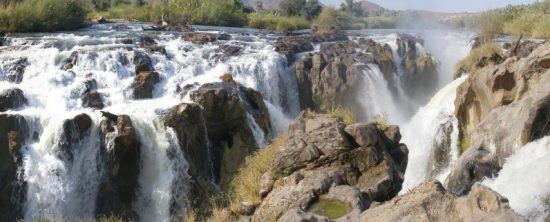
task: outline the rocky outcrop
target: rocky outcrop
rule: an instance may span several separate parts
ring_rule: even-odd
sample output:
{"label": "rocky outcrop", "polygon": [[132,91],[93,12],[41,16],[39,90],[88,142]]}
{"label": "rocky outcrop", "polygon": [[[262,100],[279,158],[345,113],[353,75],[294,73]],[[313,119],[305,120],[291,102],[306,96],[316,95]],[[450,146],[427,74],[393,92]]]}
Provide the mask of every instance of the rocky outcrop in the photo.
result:
{"label": "rocky outcrop", "polygon": [[27,104],[27,100],[22,90],[17,88],[13,88],[5,90],[4,91],[0,93],[0,112],[3,112],[9,110],[17,109]]}
{"label": "rocky outcrop", "polygon": [[397,52],[402,59],[402,61],[400,65],[403,71],[403,76],[401,77],[404,88],[409,94],[416,98],[427,99],[433,95],[437,89],[439,79],[437,69],[439,64],[435,58],[428,54],[423,54],[419,52],[418,46],[422,46],[425,42],[423,40],[417,37],[405,34],[399,34],[396,40],[396,43],[398,47]]}
{"label": "rocky outcrop", "polygon": [[136,75],[142,72],[151,72],[155,71],[153,65],[151,58],[145,53],[140,51],[134,51],[133,64],[134,62],[135,69],[135,73]]}
{"label": "rocky outcrop", "polygon": [[154,86],[161,81],[160,76],[157,72],[153,71],[151,72],[141,72],[134,77],[134,81],[130,87],[132,90],[133,95],[132,93],[134,99],[144,99],[153,98],[153,96]]}
{"label": "rocky outcrop", "polygon": [[392,81],[394,75],[397,70],[393,60],[393,56],[391,47],[387,44],[381,45],[370,39],[366,39],[362,38],[363,39],[359,39],[359,43],[367,47],[366,52],[372,56],[367,61],[372,61],[377,64],[381,71],[386,77],[387,81]]}
{"label": "rocky outcrop", "polygon": [[269,135],[270,129],[269,115],[260,93],[250,88],[247,88],[233,81],[226,81],[219,83],[211,83],[202,85],[197,91],[191,92],[191,99],[203,108],[203,115],[207,130],[209,140],[212,146],[211,156],[214,168],[214,173],[219,179],[222,185],[230,181],[230,177],[235,173],[238,167],[245,157],[258,148],[248,121],[247,113],[251,115],[253,119],[259,126],[263,132],[264,136]]}
{"label": "rocky outcrop", "polygon": [[25,197],[25,185],[23,181],[18,179],[18,169],[22,162],[22,156],[20,151],[23,147],[28,136],[28,126],[24,117],[17,115],[0,114],[0,216],[2,220],[11,221],[15,221],[22,218],[22,208]]}
{"label": "rocky outcrop", "polygon": [[382,204],[371,208],[362,213],[357,221],[362,221],[366,222],[373,221],[379,222],[402,221],[488,221],[525,221],[522,217],[511,209],[506,198],[486,187],[481,185],[475,185],[467,196],[460,197],[445,190],[441,184],[437,181],[429,181],[420,185],[407,193]]}
{"label": "rocky outcrop", "polygon": [[105,165],[106,171],[101,184],[97,204],[96,215],[119,215],[123,218],[136,218],[136,213],[133,209],[133,204],[136,199],[136,191],[138,187],[138,178],[140,170],[140,163],[141,143],[129,116],[125,115],[116,115],[103,112],[104,117],[100,124],[101,130],[100,130],[102,141],[101,150]]}
{"label": "rocky outcrop", "polygon": [[82,99],[84,108],[85,107],[87,107],[100,110],[101,109],[103,109],[105,105],[104,106],[103,99],[101,93],[97,92],[98,91],[94,91],[84,95]]}
{"label": "rocky outcrop", "polygon": [[[148,35],[146,36],[142,36],[138,39],[138,43],[137,43],[140,48],[143,48],[150,52],[158,52],[162,54],[166,55],[166,51],[164,47],[163,46],[159,46],[153,37]],[[149,62],[150,64],[150,61],[146,61],[144,62]]]}
{"label": "rocky outcrop", "polygon": [[504,163],[506,158],[517,152],[524,144],[550,134],[550,89],[546,84],[550,79],[550,67],[546,65],[546,61],[550,61],[550,42],[539,46],[526,58],[511,57],[501,64],[488,66],[470,74],[467,80],[458,88],[455,102],[456,113],[459,123],[462,148],[467,148],[455,165],[447,181],[448,187],[453,193],[466,193],[474,182],[487,177],[492,177],[496,175]]}
{"label": "rocky outcrop", "polygon": [[93,121],[88,115],[83,113],[76,116],[74,118],[65,120],[62,125],[62,129],[60,133],[56,139],[59,150],[58,151],[58,156],[70,162],[72,162],[74,154],[74,149],[78,149],[79,144],[85,135],[85,134],[92,125]]}
{"label": "rocky outcrop", "polygon": [[188,33],[183,35],[182,38],[183,40],[191,42],[197,44],[204,44],[222,40],[228,40],[232,37],[231,36],[227,34],[223,34],[203,33],[196,32],[192,33]]}
{"label": "rocky outcrop", "polygon": [[294,54],[313,50],[312,40],[312,36],[304,35],[299,36],[287,36],[281,37],[276,41],[274,45],[275,47],[275,51],[282,54],[286,57],[289,64],[295,61],[295,57],[294,59]]}
{"label": "rocky outcrop", "polygon": [[360,212],[368,208],[372,201],[384,201],[393,198],[401,188],[407,160],[408,151],[405,145],[399,143],[400,138],[397,127],[392,127],[393,132],[383,131],[374,124],[361,123],[346,126],[340,119],[331,117],[327,115],[316,115],[312,116],[304,112],[289,127],[288,138],[281,147],[276,147],[274,158],[269,171],[262,176],[261,186],[262,196],[266,196],[251,216],[251,221],[262,221],[266,218],[276,218],[280,221],[298,221],[315,218],[327,221],[325,215],[317,215],[311,207],[324,202],[336,202],[348,210],[345,217],[358,216]]}
{"label": "rocky outcrop", "polygon": [[18,59],[12,63],[7,65],[6,68],[6,72],[4,77],[7,81],[15,83],[21,83],[25,70],[28,65],[28,59],[24,57]]}

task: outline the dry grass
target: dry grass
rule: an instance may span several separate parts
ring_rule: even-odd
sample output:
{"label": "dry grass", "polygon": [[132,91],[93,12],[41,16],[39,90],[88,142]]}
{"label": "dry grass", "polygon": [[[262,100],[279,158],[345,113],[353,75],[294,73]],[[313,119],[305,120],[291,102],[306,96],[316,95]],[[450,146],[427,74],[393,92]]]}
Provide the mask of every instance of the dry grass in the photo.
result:
{"label": "dry grass", "polygon": [[378,128],[382,131],[386,131],[387,130],[389,126],[386,114],[377,114],[374,119],[377,124]]}
{"label": "dry grass", "polygon": [[456,65],[454,74],[455,78],[459,77],[464,73],[468,73],[475,69],[477,64],[484,58],[489,58],[496,54],[501,56],[503,55],[502,46],[492,43],[488,43],[481,46],[471,51],[469,55],[458,63]]}
{"label": "dry grass", "polygon": [[244,164],[242,165],[237,174],[230,183],[230,189],[229,193],[230,197],[230,207],[233,212],[236,212],[239,206],[242,201],[247,201],[257,207],[261,202],[263,200],[259,194],[261,176],[268,171],[273,160],[276,150],[283,145],[287,138],[287,135],[281,135],[274,139],[272,143],[266,147],[258,151],[253,155],[247,157]]}
{"label": "dry grass", "polygon": [[357,114],[348,107],[344,107],[338,106],[340,107],[330,109],[328,112],[329,115],[334,118],[338,118],[342,120],[344,123],[348,125],[351,124],[358,122],[357,118]]}

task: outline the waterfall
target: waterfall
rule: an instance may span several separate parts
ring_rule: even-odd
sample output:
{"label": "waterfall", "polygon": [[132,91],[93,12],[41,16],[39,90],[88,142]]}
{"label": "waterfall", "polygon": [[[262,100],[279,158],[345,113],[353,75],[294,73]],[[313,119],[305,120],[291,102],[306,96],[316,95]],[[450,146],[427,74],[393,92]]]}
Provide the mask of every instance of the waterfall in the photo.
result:
{"label": "waterfall", "polygon": [[[65,156],[59,154],[60,149],[63,120],[51,119],[42,120],[41,124],[45,126],[39,141],[28,146],[23,155],[23,174],[28,186],[25,215],[25,220],[36,220],[40,218],[75,220],[80,219],[94,219],[96,198],[99,186],[100,174],[98,169],[99,149],[99,133],[98,120],[94,118],[94,123],[82,140],[70,147],[73,152],[72,161],[67,160]],[[37,121],[32,118],[26,118],[33,124]],[[41,125],[32,124],[34,129]]]}
{"label": "waterfall", "polygon": [[[454,102],[456,94],[456,90],[466,79],[466,77],[461,77],[441,89],[429,102],[426,106],[421,108],[401,130],[403,137],[401,142],[407,144],[409,151],[409,160],[401,193],[406,192],[427,179],[436,178],[443,181],[449,172],[451,163],[458,158],[458,150],[457,146],[458,140],[458,122],[454,114]],[[434,169],[434,155],[437,147],[445,151],[440,155],[450,155],[450,158],[445,159],[448,163],[444,169]],[[440,130],[447,124],[450,124],[452,130],[446,134]],[[449,140],[450,143],[444,144],[437,146],[443,140]],[[438,171],[437,175],[429,175],[432,170]]]}
{"label": "waterfall", "polygon": [[490,179],[485,179],[482,183],[509,199],[510,207],[527,218],[531,221],[543,222],[550,213],[550,181],[548,178],[548,172],[550,172],[550,136],[545,137],[529,143],[524,146],[517,152],[507,159],[497,177]]}

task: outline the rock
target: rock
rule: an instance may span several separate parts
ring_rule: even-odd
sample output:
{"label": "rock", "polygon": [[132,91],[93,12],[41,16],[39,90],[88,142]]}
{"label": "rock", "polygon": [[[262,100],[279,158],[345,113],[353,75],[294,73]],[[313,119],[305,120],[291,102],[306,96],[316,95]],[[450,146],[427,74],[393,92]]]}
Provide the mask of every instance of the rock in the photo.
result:
{"label": "rock", "polygon": [[103,109],[105,105],[104,105],[101,93],[97,92],[98,91],[94,91],[86,94],[82,97],[83,105],[85,107],[87,107],[100,110],[101,109]]}
{"label": "rock", "polygon": [[5,74],[5,79],[10,82],[17,83],[21,83],[23,79],[23,77],[26,67],[29,63],[27,58],[23,57],[10,64],[6,67],[7,69],[6,76]]}
{"label": "rock", "polygon": [[112,28],[110,29],[117,30],[129,30],[130,28],[126,25],[114,25],[110,27]]}
{"label": "rock", "polygon": [[230,35],[226,34],[222,34],[204,33],[200,33],[194,32],[196,33],[188,33],[183,35],[182,38],[183,40],[191,42],[197,44],[203,44],[224,40],[228,40],[231,38]]}
{"label": "rock", "polygon": [[135,67],[135,74],[138,75],[139,73],[146,72],[151,72],[155,71],[151,59],[146,53],[138,51],[134,51],[134,57],[133,59]]}
{"label": "rock", "polygon": [[222,186],[228,183],[236,171],[240,163],[244,161],[244,158],[258,148],[248,121],[247,113],[251,114],[253,118],[263,131],[264,135],[269,135],[270,125],[268,112],[266,107],[260,94],[254,90],[243,86],[235,82],[226,82],[220,83],[211,83],[202,85],[198,90],[191,93],[191,99],[202,107],[209,140],[212,146],[213,146],[211,156],[216,177],[220,179]]}
{"label": "rock", "polygon": [[225,58],[229,57],[236,56],[240,55],[242,51],[242,49],[240,46],[234,45],[219,45],[220,49],[223,51],[223,55]]}
{"label": "rock", "polygon": [[393,56],[391,47],[387,44],[382,45],[378,44],[370,39],[367,40],[363,39],[359,41],[360,43],[367,46],[366,52],[371,54],[374,62],[378,65],[383,74],[385,75],[387,80],[392,80],[395,73],[396,73],[397,69],[393,61]]}
{"label": "rock", "polygon": [[244,201],[246,202],[241,202],[238,209],[238,213],[241,215],[251,215],[254,211],[254,206],[249,202],[248,202]]}
{"label": "rock", "polygon": [[101,16],[95,21],[99,24],[103,24],[112,23],[114,22],[108,20]]}
{"label": "rock", "polygon": [[520,41],[519,45],[517,40],[509,44],[505,44],[503,48],[507,50],[508,50],[507,55],[505,56],[509,57],[516,56],[522,58],[528,57],[532,52],[533,50],[537,48],[540,44],[533,41],[527,40],[525,41]]}
{"label": "rock", "polygon": [[[401,187],[407,159],[397,155],[391,155],[399,150],[403,151],[402,155],[407,155],[405,146],[388,139],[376,124],[359,124],[347,126],[340,120],[326,115],[309,115],[304,112],[289,126],[288,137],[283,146],[277,148],[270,169],[262,177],[260,182],[261,196],[268,193],[256,209],[250,221],[261,221],[266,218],[278,219],[278,221],[301,221],[308,218],[326,218],[320,215],[304,211],[319,201],[336,201],[348,207],[349,211],[343,218],[357,218],[360,212],[367,208],[372,200],[384,201],[396,196]],[[400,164],[396,161],[406,161]]]}
{"label": "rock", "polygon": [[457,196],[445,190],[439,182],[431,180],[422,184],[405,194],[394,198],[393,199],[378,206],[372,207],[361,214],[357,221],[389,221],[493,221],[524,221],[524,219],[510,208],[507,199],[486,187],[479,185],[474,186],[473,190],[469,195],[462,197]]}
{"label": "rock", "polygon": [[311,43],[311,36],[285,36],[279,38],[275,43],[275,51],[282,54],[286,57],[289,64],[294,63],[294,54],[313,50],[313,47]]}
{"label": "rock", "polygon": [[550,55],[550,43],[540,44],[527,58],[509,57],[504,63],[485,67],[471,74],[465,82],[458,88],[455,103],[460,132],[459,135],[463,149],[467,149],[456,162],[446,182],[450,191],[459,194],[466,193],[475,182],[487,177],[492,177],[496,175],[504,163],[506,158],[514,154],[524,145],[529,142],[550,134],[550,129],[547,125],[550,120],[550,88],[543,83],[550,81],[550,70],[540,65],[540,60]]}
{"label": "rock", "polygon": [[23,91],[17,88],[12,88],[10,89],[4,90],[4,91],[0,93],[0,112],[3,112],[9,110],[17,109],[27,104],[27,100],[24,95]]}
{"label": "rock", "polygon": [[136,199],[136,192],[138,188],[138,178],[140,170],[140,163],[141,143],[129,116],[123,115],[118,116],[104,112],[105,117],[101,123],[101,128],[102,144],[101,149],[106,166],[106,173],[101,183],[97,204],[96,215],[116,215],[125,218],[135,218],[137,214],[133,209],[133,205]]}
{"label": "rock", "polygon": [[7,221],[15,221],[18,219],[23,218],[23,211],[22,207],[25,200],[26,189],[24,182],[18,180],[18,169],[21,165],[23,160],[20,151],[24,146],[25,142],[29,137],[29,127],[24,117],[18,115],[0,114],[0,216]]}
{"label": "rock", "polygon": [[78,51],[73,51],[70,56],[70,57],[64,60],[63,64],[61,69],[67,71],[71,70],[73,67],[77,65],[78,57],[79,54]]}
{"label": "rock", "polygon": [[312,213],[305,212],[301,210],[297,209],[291,209],[282,215],[277,221],[286,222],[307,222],[311,221],[320,222],[328,222],[330,221],[327,217],[316,215]]}
{"label": "rock", "polygon": [[437,130],[433,145],[434,149],[429,160],[427,172],[428,172],[428,178],[434,178],[442,173],[442,170],[448,169],[449,165],[452,161],[451,144],[451,136],[453,129],[453,123],[450,121],[444,123],[437,128]]}
{"label": "rock", "polygon": [[134,81],[130,87],[134,99],[144,99],[153,98],[153,94],[154,86],[161,81],[160,77],[158,73],[154,71],[151,72],[145,71],[138,73],[134,79]]}
{"label": "rock", "polygon": [[92,123],[92,119],[88,115],[83,113],[78,115],[71,119],[64,120],[61,133],[57,137],[56,139],[59,150],[58,149],[58,154],[61,158],[65,158],[68,162],[72,162],[74,154],[74,149],[78,149],[78,146],[81,145],[80,142],[84,137],[87,130],[91,127]]}
{"label": "rock", "polygon": [[[147,36],[141,36],[138,40],[138,46],[147,50],[150,52],[158,52],[162,54],[166,55],[166,51],[164,47],[163,46],[159,46],[152,36],[145,35]],[[144,70],[148,71],[152,71],[150,70],[146,70],[150,68],[151,67],[146,67],[149,66],[145,64],[150,63],[152,62],[148,61],[145,61],[148,59],[144,58],[143,59],[140,63],[143,62],[145,66],[146,65]],[[142,55],[140,55],[140,57],[145,57]],[[137,70],[137,66],[136,69],[136,73],[138,73]]]}

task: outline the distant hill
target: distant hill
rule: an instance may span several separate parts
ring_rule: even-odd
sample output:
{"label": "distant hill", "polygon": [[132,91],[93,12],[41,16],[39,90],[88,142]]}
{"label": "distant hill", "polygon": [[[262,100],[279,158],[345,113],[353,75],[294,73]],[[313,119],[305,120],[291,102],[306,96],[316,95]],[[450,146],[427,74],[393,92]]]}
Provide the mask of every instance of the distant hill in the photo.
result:
{"label": "distant hill", "polygon": [[364,11],[368,13],[369,12],[376,12],[381,10],[385,10],[386,9],[377,4],[373,3],[369,1],[360,1],[361,5],[361,6],[363,10]]}

